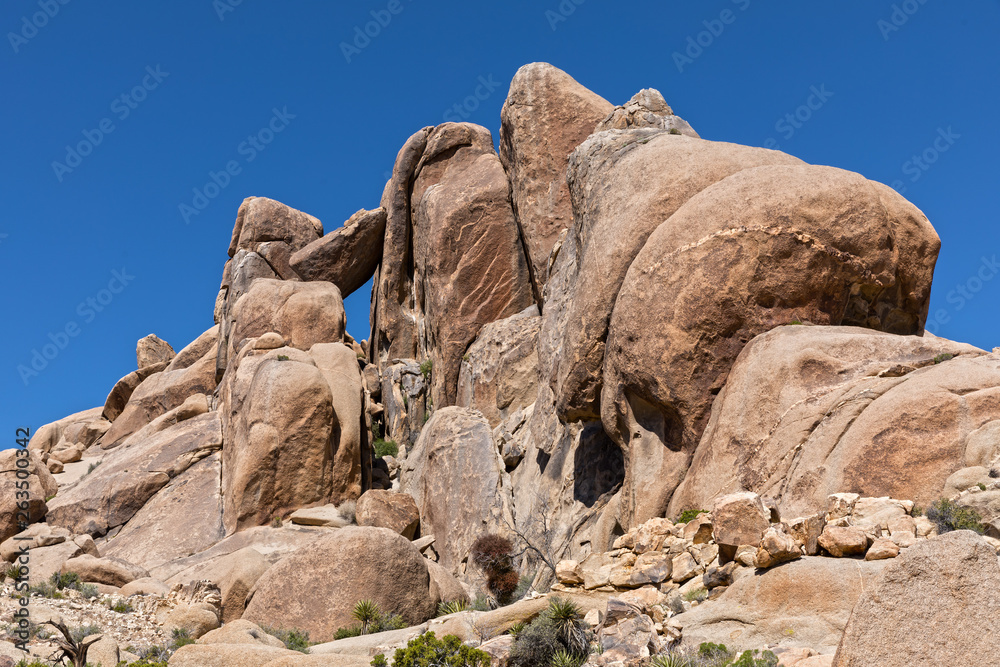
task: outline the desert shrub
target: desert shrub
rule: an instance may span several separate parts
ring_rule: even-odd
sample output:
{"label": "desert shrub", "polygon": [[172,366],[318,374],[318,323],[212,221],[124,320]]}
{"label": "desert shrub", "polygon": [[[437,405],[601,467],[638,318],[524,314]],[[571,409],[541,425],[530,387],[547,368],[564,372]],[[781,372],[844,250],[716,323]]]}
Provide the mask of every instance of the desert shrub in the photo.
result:
{"label": "desert shrub", "polygon": [[689,591],[684,594],[683,598],[685,601],[692,602],[696,601],[701,602],[705,600],[709,597],[709,591],[703,587],[702,587]]}
{"label": "desert shrub", "polygon": [[168,663],[166,659],[162,660],[152,660],[145,658],[143,658],[137,661],[129,663],[122,661],[118,663],[118,667],[168,667]]}
{"label": "desert shrub", "polygon": [[183,628],[174,628],[172,631],[172,637],[171,648],[174,650],[186,645],[195,643],[195,639],[191,637],[189,631]]}
{"label": "desert shrub", "polygon": [[472,560],[483,572],[487,579],[487,588],[500,605],[508,604],[517,588],[520,579],[513,567],[512,556],[513,545],[508,539],[496,534],[486,534],[477,539],[472,546],[471,553]]}
{"label": "desert shrub", "polygon": [[942,354],[938,355],[933,358],[933,363],[938,364],[943,362],[948,361],[954,358],[954,355],[947,353]]}
{"label": "desert shrub", "polygon": [[352,611],[352,616],[361,624],[362,630],[362,634],[368,634],[372,625],[381,619],[382,613],[379,604],[372,600],[362,600],[357,602]]}
{"label": "desert shrub", "polygon": [[982,491],[985,491],[987,487],[986,486],[984,483],[981,482],[977,484],[978,488]]}
{"label": "desert shrub", "polygon": [[279,516],[274,516],[270,522],[270,526],[274,528],[281,528],[283,524],[283,519]]}
{"label": "desert shrub", "polygon": [[[428,631],[409,641],[406,647],[395,651],[392,667],[489,667],[492,658],[487,653],[463,644],[459,638],[453,635],[447,635],[438,640],[433,631]],[[372,660],[373,667],[378,667],[375,660]]]}
{"label": "desert shrub", "polygon": [[568,654],[582,663],[588,654],[590,634],[583,626],[579,607],[570,601],[554,597],[549,603],[549,607],[525,628],[518,633],[513,643],[508,661],[509,667],[551,667],[556,656],[561,651]]}
{"label": "desert shrub", "polygon": [[307,653],[310,645],[309,632],[296,629],[290,629],[288,630],[270,627],[261,627],[264,631],[282,641],[287,649]]}
{"label": "desert shrub", "polygon": [[667,132],[672,135],[681,135],[681,132],[676,128],[669,128],[671,129]]}
{"label": "desert shrub", "polygon": [[470,608],[475,611],[490,611],[492,607],[491,608],[489,597],[483,593],[479,593],[473,601]]}
{"label": "desert shrub", "polygon": [[99,594],[99,592],[96,585],[92,584],[87,584],[85,583],[80,585],[78,589],[82,597],[86,599],[91,599],[96,598]]}
{"label": "desert shrub", "polygon": [[286,355],[277,355],[277,360],[280,361],[288,361],[289,357]]}
{"label": "desert shrub", "polygon": [[158,645],[149,645],[151,646],[139,647],[128,646],[126,650],[131,653],[138,655],[140,657],[140,661],[129,666],[140,664],[142,661],[146,661],[149,665],[154,665],[165,664],[171,655],[171,651],[166,647]]}
{"label": "desert shrub", "polygon": [[732,663],[732,667],[777,667],[778,663],[778,659],[774,653],[766,650],[762,652],[755,650],[754,651],[746,650]]}
{"label": "desert shrub", "polygon": [[702,513],[707,513],[707,510],[701,509],[689,509],[683,511],[678,518],[677,523],[688,523],[694,519]]}
{"label": "desert shrub", "polygon": [[468,600],[464,599],[459,599],[451,601],[439,603],[437,613],[438,616],[443,616],[467,610],[470,608],[470,604]]}
{"label": "desert shrub", "polygon": [[585,657],[573,654],[563,649],[559,649],[553,656],[551,663],[551,667],[579,667],[585,659]]}
{"label": "desert shrub", "polygon": [[371,667],[389,667],[389,664],[384,655],[380,653],[381,654],[376,654],[371,662]]}
{"label": "desert shrub", "polygon": [[356,625],[337,629],[334,635],[334,640],[339,640],[363,635],[362,634],[362,630],[360,625]]}
{"label": "desert shrub", "polygon": [[130,613],[133,611],[133,607],[124,600],[120,600],[113,602],[109,600],[106,606],[112,611],[123,614]]}
{"label": "desert shrub", "polygon": [[404,618],[399,613],[384,614],[378,604],[370,599],[357,602],[351,613],[358,622],[356,625],[338,629],[335,634],[334,639],[336,640],[409,627]]}
{"label": "desert shrub", "polygon": [[980,534],[984,533],[981,515],[974,509],[963,507],[947,499],[942,499],[933,503],[926,511],[927,517],[937,526],[939,535],[956,530],[971,530]]}
{"label": "desert shrub", "polygon": [[399,449],[398,444],[393,440],[380,439],[374,440],[373,447],[374,454],[376,458],[382,458],[386,456],[398,457]]}
{"label": "desert shrub", "polygon": [[432,372],[433,364],[432,359],[428,359],[420,364],[420,371],[424,378],[429,381]]}
{"label": "desert shrub", "polygon": [[993,479],[1000,478],[1000,469],[994,468],[993,468],[989,470],[988,476]]}
{"label": "desert shrub", "polygon": [[96,461],[98,462],[91,463],[88,467],[87,473],[84,474],[88,474],[92,472],[100,465],[102,461]]}
{"label": "desert shrub", "polygon": [[100,626],[91,624],[78,626],[71,629],[70,632],[72,639],[77,642],[82,642],[87,637],[93,635],[102,633],[104,631]]}
{"label": "desert shrub", "polygon": [[356,501],[352,500],[347,500],[337,507],[337,511],[350,523],[356,523]]}
{"label": "desert shrub", "polygon": [[57,587],[50,582],[46,581],[29,587],[29,594],[36,594],[42,597],[57,599],[63,599],[65,596],[59,591]]}

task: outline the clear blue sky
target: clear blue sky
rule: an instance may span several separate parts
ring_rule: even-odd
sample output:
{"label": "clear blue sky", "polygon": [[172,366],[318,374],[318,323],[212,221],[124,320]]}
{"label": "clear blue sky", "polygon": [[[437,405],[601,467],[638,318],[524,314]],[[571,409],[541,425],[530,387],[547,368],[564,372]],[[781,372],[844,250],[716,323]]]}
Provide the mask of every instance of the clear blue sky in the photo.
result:
{"label": "clear blue sky", "polygon": [[[581,0],[487,3],[419,0],[331,1],[135,0],[5,0],[0,11],[2,116],[0,262],[3,269],[0,388],[0,447],[12,444],[15,427],[39,425],[102,403],[116,380],[135,368],[135,340],[153,332],[180,348],[211,325],[214,301],[238,204],[247,195],[269,196],[315,215],[331,230],[360,208],[375,208],[398,148],[419,127],[463,115],[497,133],[501,106],[516,68],[531,61],[550,61],[617,105],[644,87],[655,87],[706,139],[775,146],[809,162],[841,167],[898,187],[927,214],[943,239],[931,311],[941,313],[936,333],[987,348],[1000,345],[1000,279],[979,281],[983,260],[999,255],[998,219],[1000,4],[995,0],[852,0],[834,3],[750,0],[616,2]],[[348,300],[348,330],[359,339],[367,336],[368,288]],[[51,339],[67,343],[41,372],[24,382],[18,373]],[[235,175],[209,199],[195,202],[195,192],[231,162]],[[243,143],[271,124],[275,111],[285,115],[267,145]],[[375,19],[371,37],[345,49]],[[205,207],[187,222],[179,206]],[[82,143],[81,156],[67,156],[67,147]],[[61,339],[67,325],[77,335]]]}

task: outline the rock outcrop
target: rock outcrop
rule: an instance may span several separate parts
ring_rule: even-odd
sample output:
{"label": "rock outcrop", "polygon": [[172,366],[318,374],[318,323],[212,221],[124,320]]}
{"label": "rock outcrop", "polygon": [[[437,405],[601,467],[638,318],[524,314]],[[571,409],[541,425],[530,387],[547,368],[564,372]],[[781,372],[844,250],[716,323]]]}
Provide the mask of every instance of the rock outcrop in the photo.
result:
{"label": "rock outcrop", "polygon": [[325,281],[336,284],[344,299],[365,284],[374,274],[382,258],[382,239],[385,233],[386,209],[379,208],[372,211],[362,209],[356,213],[339,228],[308,244],[291,255],[290,266],[304,281]]}

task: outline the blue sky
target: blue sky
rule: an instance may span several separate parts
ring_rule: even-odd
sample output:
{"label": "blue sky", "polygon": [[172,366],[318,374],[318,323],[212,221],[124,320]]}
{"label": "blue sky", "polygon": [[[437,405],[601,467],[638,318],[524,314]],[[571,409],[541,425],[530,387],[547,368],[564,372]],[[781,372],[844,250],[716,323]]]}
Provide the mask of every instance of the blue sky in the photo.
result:
{"label": "blue sky", "polygon": [[[930,312],[937,334],[990,349],[1000,344],[1000,283],[991,267],[1000,250],[997,185],[1000,5],[997,0],[848,0],[836,3],[730,0],[614,3],[600,0],[482,3],[418,0],[377,0],[372,2],[195,0],[149,1],[5,0],[0,15],[0,86],[4,145],[0,157],[0,264],[3,268],[0,391],[0,447],[13,444],[15,427],[39,425],[102,403],[115,381],[135,368],[135,340],[154,332],[179,349],[212,324],[213,305],[238,204],[248,195],[269,196],[319,217],[330,231],[359,209],[376,207],[397,150],[420,127],[458,119],[484,124],[496,135],[509,81],[520,64],[548,60],[617,105],[644,87],[654,87],[707,139],[776,147],[813,163],[847,168],[896,187],[927,214],[943,239]],[[367,287],[348,299],[348,330],[359,339],[367,336]],[[39,373],[25,378],[18,371],[50,342],[60,348]]]}

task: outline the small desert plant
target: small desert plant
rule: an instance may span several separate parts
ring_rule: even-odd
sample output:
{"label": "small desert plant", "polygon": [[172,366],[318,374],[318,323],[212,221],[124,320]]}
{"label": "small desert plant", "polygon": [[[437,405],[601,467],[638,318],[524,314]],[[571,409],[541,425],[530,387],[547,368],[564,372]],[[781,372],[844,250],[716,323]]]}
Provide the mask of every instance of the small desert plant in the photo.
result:
{"label": "small desert plant", "polygon": [[480,592],[473,601],[471,607],[472,610],[477,611],[491,611],[490,597]]}
{"label": "small desert plant", "polygon": [[560,652],[565,652],[581,664],[589,653],[590,634],[583,626],[579,607],[571,601],[555,598],[549,601],[549,607],[533,621],[518,633],[512,646],[508,663],[512,667],[527,667],[554,666],[556,657]]}
{"label": "small desert plant", "polygon": [[28,594],[36,594],[42,597],[57,599],[62,599],[65,597],[51,582],[43,582],[29,587]]}
{"label": "small desert plant", "polygon": [[283,524],[283,519],[279,516],[274,516],[270,522],[270,526],[274,528],[281,528]]}
{"label": "small desert plant", "polygon": [[678,651],[671,651],[665,654],[656,655],[651,657],[650,662],[650,667],[695,667],[693,658],[685,653]]}
{"label": "small desert plant", "polygon": [[989,471],[988,476],[993,479],[1000,478],[1000,469],[994,468],[993,468]]}
{"label": "small desert plant", "polygon": [[22,570],[21,566],[11,564],[4,571],[4,576],[6,579],[17,580],[21,578],[22,574]]}
{"label": "small desert plant", "polygon": [[[406,647],[396,650],[393,661],[393,667],[489,667],[491,660],[489,654],[464,644],[459,638],[453,635],[447,635],[438,640],[432,630],[418,636],[408,642]],[[372,666],[385,665],[372,660]]]}
{"label": "small desert plant", "polygon": [[456,600],[439,603],[437,613],[438,616],[443,616],[467,610],[470,608],[469,600],[460,598]]}
{"label": "small desert plant", "polygon": [[432,373],[433,363],[432,359],[428,359],[420,364],[420,372],[428,382]]}
{"label": "small desert plant", "polygon": [[53,493],[53,494],[46,496],[44,500],[46,503],[56,497],[57,494]]}
{"label": "small desert plant", "polygon": [[280,361],[288,361],[289,357],[286,355],[277,355],[277,360]]}
{"label": "small desert plant", "polygon": [[68,573],[54,573],[50,578],[50,583],[60,590],[68,588],[73,589],[78,589],[81,584],[81,582],[78,574],[70,572]]}
{"label": "small desert plant", "polygon": [[683,597],[685,601],[692,602],[701,602],[707,599],[709,596],[708,590],[702,587],[686,592]]}
{"label": "small desert plant", "polygon": [[357,602],[352,611],[352,615],[361,625],[362,630],[361,634],[368,634],[370,627],[379,620],[382,616],[381,608],[377,603],[371,600],[362,600]]}
{"label": "small desert plant", "polygon": [[85,474],[88,474],[94,471],[97,467],[101,465],[102,461],[96,461],[98,462],[91,463],[88,467],[87,473]]}
{"label": "small desert plant", "polygon": [[986,486],[984,483],[981,482],[977,484],[978,488],[982,491],[985,491],[987,487]]}
{"label": "small desert plant", "polygon": [[773,652],[766,650],[762,652],[757,650],[752,651],[748,650],[742,653],[735,661],[731,663],[733,667],[777,667],[778,663],[777,657]]}
{"label": "small desert plant", "polygon": [[99,592],[96,585],[84,583],[79,586],[78,590],[83,598],[87,599],[91,599],[96,598],[99,594]]}
{"label": "small desert plant", "polygon": [[471,551],[472,560],[483,572],[487,579],[487,588],[501,606],[509,603],[519,583],[519,577],[512,564],[512,555],[513,545],[508,539],[496,534],[486,534],[477,539],[473,545]]}
{"label": "small desert plant", "polygon": [[943,362],[948,361],[954,358],[954,355],[947,353],[942,354],[938,355],[933,358],[933,363],[938,364]]}
{"label": "small desert plant", "polygon": [[375,655],[370,664],[373,667],[390,667],[388,662],[383,654],[380,653]]}
{"label": "small desert plant", "polygon": [[268,626],[262,626],[262,630],[282,641],[287,649],[307,653],[308,648],[311,644],[308,632],[296,629],[285,630]]}
{"label": "small desert plant", "polygon": [[552,656],[551,667],[579,667],[584,661],[584,656],[575,655],[564,649],[560,649]]}
{"label": "small desert plant", "polygon": [[950,532],[956,530],[971,530],[980,534],[984,533],[981,515],[974,509],[963,507],[947,499],[942,499],[932,504],[927,510],[927,517],[937,526],[939,534]]}
{"label": "small desert plant", "polygon": [[107,606],[110,610],[119,613],[124,614],[133,612],[133,607],[124,600],[119,600],[112,603],[109,599]]}
{"label": "small desert plant", "polygon": [[183,628],[174,628],[172,631],[172,637],[171,648],[174,650],[186,645],[195,643],[195,639],[191,637],[189,631]]}
{"label": "small desert plant", "polygon": [[699,515],[703,513],[707,513],[707,510],[701,509],[689,509],[683,511],[678,518],[677,523],[688,523],[693,520]]}
{"label": "small desert plant", "polygon": [[587,654],[588,636],[582,624],[582,614],[579,606],[569,600],[560,598],[552,598],[549,603],[548,613],[555,625],[562,641],[569,651],[574,655],[583,655]]}
{"label": "small desert plant", "polygon": [[399,452],[398,444],[393,440],[378,439],[373,442],[373,450],[376,458],[382,458],[386,456],[397,456]]}
{"label": "small desert plant", "polygon": [[526,626],[524,622],[516,622],[508,629],[507,634],[512,635],[515,639],[519,636]]}
{"label": "small desert plant", "polygon": [[667,132],[671,135],[681,135],[681,131],[676,128],[669,128],[671,129]]}
{"label": "small desert plant", "polygon": [[337,506],[337,510],[340,514],[343,517],[350,523],[356,523],[356,501],[352,500],[348,500]]}
{"label": "small desert plant", "polygon": [[126,649],[130,652],[140,656],[140,662],[132,663],[129,667],[145,663],[151,666],[165,665],[171,654],[170,649],[159,645],[152,645],[145,647],[136,647],[130,646]]}

